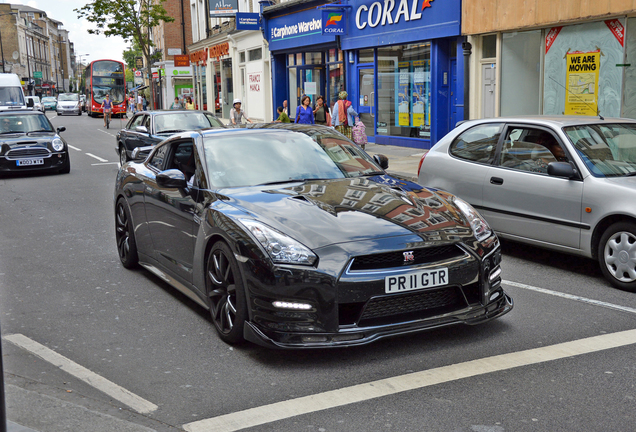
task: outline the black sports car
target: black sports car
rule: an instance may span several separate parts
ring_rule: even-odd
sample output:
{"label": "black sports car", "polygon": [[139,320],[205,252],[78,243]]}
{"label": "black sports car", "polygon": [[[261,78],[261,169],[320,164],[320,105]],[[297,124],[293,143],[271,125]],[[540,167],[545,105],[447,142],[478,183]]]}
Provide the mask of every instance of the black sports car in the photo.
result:
{"label": "black sports car", "polygon": [[122,264],[128,268],[140,264],[209,310],[220,337],[229,344],[247,340],[270,347],[303,348],[365,344],[384,337],[452,324],[478,324],[510,312],[514,303],[501,287],[500,269],[501,251],[498,239],[474,208],[455,196],[387,175],[388,160],[379,154],[372,158],[340,133],[322,126],[272,124],[250,129],[222,129],[182,133],[158,144],[144,162],[126,162],[118,172],[114,196],[117,247]]}
{"label": "black sports car", "polygon": [[206,111],[180,110],[158,110],[154,111],[144,111],[136,113],[128,122],[126,126],[116,134],[116,151],[119,155],[121,164],[133,159],[133,152],[137,147],[136,159],[145,159],[152,147],[172,135],[179,132],[217,127],[225,127],[221,121],[212,114]]}
{"label": "black sports car", "polygon": [[67,129],[63,127],[54,128],[44,113],[37,111],[9,111],[0,113],[0,173],[44,171],[70,173],[70,159],[66,142],[59,134]]}

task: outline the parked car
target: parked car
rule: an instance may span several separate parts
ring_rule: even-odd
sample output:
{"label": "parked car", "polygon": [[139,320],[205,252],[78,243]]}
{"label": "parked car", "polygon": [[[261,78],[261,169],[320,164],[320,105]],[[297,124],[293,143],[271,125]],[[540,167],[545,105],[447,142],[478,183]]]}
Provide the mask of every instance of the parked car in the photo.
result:
{"label": "parked car", "polygon": [[44,108],[45,112],[47,110],[56,110],[57,104],[57,99],[54,97],[48,96],[42,98],[42,104]]}
{"label": "parked car", "polygon": [[596,259],[605,277],[617,288],[636,292],[636,121],[618,118],[521,116],[523,117],[486,119],[464,122],[438,142],[421,160],[419,172],[419,181],[460,196],[476,208],[501,237],[546,248]]}
{"label": "parked car", "polygon": [[501,287],[499,239],[471,206],[455,196],[392,177],[382,169],[388,167],[387,157],[377,155],[371,158],[354,143],[328,126],[273,124],[246,129],[212,129],[180,133],[158,144],[144,162],[128,162],[119,169],[114,192],[116,240],[120,261],[126,269],[141,265],[209,310],[220,339],[235,344],[245,339],[268,347],[295,348],[361,345],[383,338],[448,325],[481,323],[510,312],[514,303]]}
{"label": "parked car", "polygon": [[41,99],[37,96],[26,96],[27,107],[28,106],[30,106],[32,110],[34,110],[44,112],[44,107],[40,100]]}
{"label": "parked car", "polygon": [[57,100],[56,111],[58,116],[61,116],[65,114],[80,115],[82,114],[82,110],[80,104],[79,95],[76,93],[62,93],[58,95]]}
{"label": "parked car", "polygon": [[0,173],[43,171],[55,171],[61,173],[70,173],[70,159],[66,142],[59,134],[65,130],[64,126],[55,129],[44,113],[37,111],[25,111],[0,112]]}
{"label": "parked car", "polygon": [[204,111],[182,110],[159,110],[155,111],[142,111],[135,114],[128,122],[126,126],[116,134],[116,151],[119,155],[122,164],[132,159],[132,152],[138,147],[144,147],[137,152],[137,159],[146,158],[153,146],[173,134],[190,130],[205,129],[213,127],[225,127],[221,121],[211,113]]}

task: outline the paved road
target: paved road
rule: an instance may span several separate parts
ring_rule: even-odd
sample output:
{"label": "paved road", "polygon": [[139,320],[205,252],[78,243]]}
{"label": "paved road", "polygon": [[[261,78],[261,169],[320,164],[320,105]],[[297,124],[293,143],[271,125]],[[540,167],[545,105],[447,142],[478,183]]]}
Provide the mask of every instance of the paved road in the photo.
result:
{"label": "paved road", "polygon": [[[204,310],[144,270],[128,271],[120,266],[115,249],[112,195],[118,160],[113,146],[116,128],[104,130],[101,119],[83,117],[53,117],[53,125],[68,127],[64,135],[71,146],[72,169],[69,175],[22,176],[0,179],[2,227],[0,231],[0,320],[2,328],[8,419],[39,431],[245,431],[446,431],[633,430],[636,393],[636,295],[612,289],[603,279],[594,262],[508,243],[504,244],[504,278],[516,308],[500,320],[475,327],[460,326],[381,341],[369,346],[338,350],[272,351],[250,345],[232,348],[219,341]],[[370,146],[369,151],[404,159],[403,173],[409,173],[416,156],[390,153],[419,151]]]}

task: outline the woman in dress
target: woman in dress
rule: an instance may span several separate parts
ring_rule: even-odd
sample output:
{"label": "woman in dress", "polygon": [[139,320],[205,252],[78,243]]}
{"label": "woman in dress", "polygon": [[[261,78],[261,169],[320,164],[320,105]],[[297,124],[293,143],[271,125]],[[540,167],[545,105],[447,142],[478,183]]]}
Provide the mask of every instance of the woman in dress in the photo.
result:
{"label": "woman in dress", "polygon": [[297,109],[295,120],[296,123],[305,124],[315,124],[313,109],[309,106],[311,101],[308,95],[304,95],[301,99],[301,105]]}
{"label": "woman in dress", "polygon": [[185,108],[188,110],[194,110],[195,108],[191,97],[188,96],[186,99],[186,101]]}
{"label": "woman in dress", "polygon": [[341,91],[338,95],[339,99],[334,106],[332,117],[332,124],[335,128],[337,130],[348,138],[352,140],[352,126],[354,123],[354,118],[359,115],[352,107],[352,102],[347,100],[348,93],[345,91]]}

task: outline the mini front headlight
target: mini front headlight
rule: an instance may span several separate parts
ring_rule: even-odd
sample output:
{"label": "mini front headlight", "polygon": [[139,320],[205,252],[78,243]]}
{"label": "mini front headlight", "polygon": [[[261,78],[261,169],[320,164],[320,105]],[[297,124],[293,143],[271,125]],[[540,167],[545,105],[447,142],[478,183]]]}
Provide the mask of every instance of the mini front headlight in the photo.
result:
{"label": "mini front headlight", "polygon": [[54,138],[52,142],[52,146],[55,151],[62,151],[64,148],[64,144],[62,140],[58,138]]}
{"label": "mini front headlight", "polygon": [[492,235],[492,231],[488,224],[474,208],[467,202],[457,197],[456,196],[453,200],[455,204],[467,219],[475,236],[478,241],[482,241],[491,236]]}
{"label": "mini front headlight", "polygon": [[247,228],[263,247],[267,252],[271,259],[276,263],[289,264],[312,265],[316,260],[316,255],[309,249],[299,242],[284,234],[262,223],[249,219],[240,219],[240,222]]}

